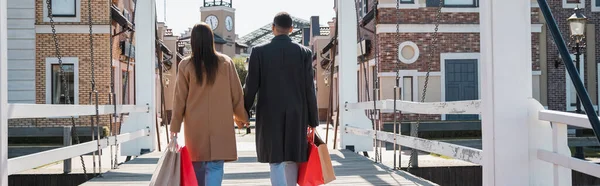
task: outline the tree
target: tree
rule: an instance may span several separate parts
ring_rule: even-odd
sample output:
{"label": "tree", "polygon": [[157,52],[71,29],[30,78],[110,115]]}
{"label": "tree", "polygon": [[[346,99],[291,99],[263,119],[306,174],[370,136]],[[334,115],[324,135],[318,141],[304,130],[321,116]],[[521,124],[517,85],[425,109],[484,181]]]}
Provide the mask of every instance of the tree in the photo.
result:
{"label": "tree", "polygon": [[245,80],[248,73],[247,69],[246,68],[246,58],[242,57],[237,57],[233,59],[234,64],[242,85],[243,86],[244,86]]}

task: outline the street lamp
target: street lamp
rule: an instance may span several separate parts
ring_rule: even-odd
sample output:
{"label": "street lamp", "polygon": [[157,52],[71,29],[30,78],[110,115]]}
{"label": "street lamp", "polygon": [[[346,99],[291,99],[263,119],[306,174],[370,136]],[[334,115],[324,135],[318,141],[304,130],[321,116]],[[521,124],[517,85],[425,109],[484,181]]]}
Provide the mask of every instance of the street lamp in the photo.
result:
{"label": "street lamp", "polygon": [[576,8],[574,9],[575,13],[571,16],[567,20],[569,24],[570,31],[572,36],[578,39],[577,42],[578,42],[585,37],[585,29],[587,21],[587,17],[581,13],[582,9]]}
{"label": "street lamp", "polygon": [[[574,9],[575,13],[567,19],[569,26],[571,37],[573,43],[570,43],[570,47],[571,45],[575,51],[575,58],[576,56],[575,63],[577,72],[577,77],[581,79],[580,64],[581,62],[580,57],[582,54],[582,49],[586,47],[584,41],[587,21],[587,17],[581,13],[582,9],[576,8]],[[585,159],[584,154],[582,147],[576,147],[575,158]],[[581,102],[578,95],[576,101],[576,110],[575,112],[579,114],[583,113],[581,109]],[[576,130],[576,136],[579,137],[582,135],[583,130]]]}

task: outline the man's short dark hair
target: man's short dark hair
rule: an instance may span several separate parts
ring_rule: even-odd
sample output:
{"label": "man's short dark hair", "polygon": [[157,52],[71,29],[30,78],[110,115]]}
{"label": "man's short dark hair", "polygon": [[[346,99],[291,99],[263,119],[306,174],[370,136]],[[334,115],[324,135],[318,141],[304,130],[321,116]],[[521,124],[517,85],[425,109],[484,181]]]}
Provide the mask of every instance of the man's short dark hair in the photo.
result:
{"label": "man's short dark hair", "polygon": [[279,12],[275,17],[273,23],[274,25],[281,28],[286,29],[292,28],[293,22],[291,16],[286,12]]}

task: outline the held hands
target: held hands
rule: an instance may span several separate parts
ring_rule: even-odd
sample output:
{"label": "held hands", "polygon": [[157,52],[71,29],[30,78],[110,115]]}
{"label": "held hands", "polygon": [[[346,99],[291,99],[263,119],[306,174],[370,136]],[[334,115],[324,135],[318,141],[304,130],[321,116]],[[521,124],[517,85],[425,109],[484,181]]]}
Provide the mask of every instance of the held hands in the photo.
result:
{"label": "held hands", "polygon": [[240,129],[245,128],[250,126],[250,125],[249,121],[245,121],[239,120],[237,118],[235,119],[234,120],[239,130]]}

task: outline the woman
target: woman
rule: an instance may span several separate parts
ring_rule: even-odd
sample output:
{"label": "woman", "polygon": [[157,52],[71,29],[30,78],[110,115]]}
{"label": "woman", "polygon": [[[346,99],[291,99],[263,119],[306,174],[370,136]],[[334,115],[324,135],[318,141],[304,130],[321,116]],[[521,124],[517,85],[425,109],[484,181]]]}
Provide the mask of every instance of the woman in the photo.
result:
{"label": "woman", "polygon": [[173,112],[171,127],[171,135],[176,136],[180,131],[183,122],[185,126],[184,136],[186,145],[190,153],[199,185],[206,185],[210,186],[221,185],[223,177],[223,165],[225,161],[236,161],[237,157],[234,121],[241,128],[248,123],[247,111],[244,109],[243,92],[238,75],[232,60],[228,57],[215,51],[213,33],[211,29],[206,23],[194,25],[191,36],[192,55],[183,60],[179,65],[175,88]]}

